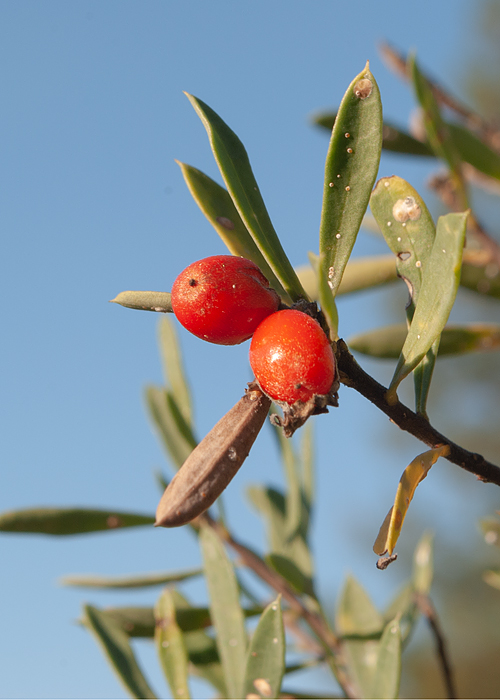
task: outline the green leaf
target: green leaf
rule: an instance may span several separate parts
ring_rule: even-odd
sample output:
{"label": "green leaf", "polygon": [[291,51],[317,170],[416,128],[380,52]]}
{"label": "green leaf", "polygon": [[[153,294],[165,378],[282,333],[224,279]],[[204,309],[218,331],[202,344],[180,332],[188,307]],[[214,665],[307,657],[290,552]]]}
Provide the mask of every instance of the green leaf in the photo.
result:
{"label": "green leaf", "polygon": [[292,441],[284,436],[282,431],[273,431],[274,435],[277,439],[285,472],[288,489],[287,488],[285,510],[286,514],[285,525],[285,536],[290,542],[301,528],[303,522],[302,518],[303,508],[303,492],[300,477],[298,461],[294,451]]}
{"label": "green leaf", "polygon": [[181,630],[177,623],[175,606],[172,594],[169,589],[165,589],[157,602],[155,609],[156,626],[155,631],[155,643],[161,666],[174,698],[190,698],[188,682],[188,657]]}
{"label": "green leaf", "polygon": [[335,299],[330,288],[327,275],[324,269],[320,258],[309,252],[309,259],[316,277],[316,292],[318,300],[328,326],[330,330],[329,335],[331,340],[338,340],[338,329],[339,319]]}
{"label": "green leaf", "polygon": [[445,161],[450,169],[450,172],[460,204],[460,208],[466,209],[468,205],[468,195],[461,167],[461,158],[447,124],[442,119],[439,106],[431,86],[418,67],[415,56],[410,56],[408,60],[408,71],[411,77],[416,97],[422,109],[423,115],[423,123],[426,133],[428,142],[437,157]]}
{"label": "green leaf", "polygon": [[157,698],[149,686],[138,664],[127,636],[112,618],[103,611],[87,604],[84,608],[84,622],[96,638],[111,664],[112,667],[128,692],[135,698]]}
{"label": "green leaf", "polygon": [[148,515],[135,514],[118,511],[77,508],[51,508],[41,507],[36,508],[5,512],[0,515],[0,531],[7,532],[46,534],[51,535],[71,535],[102,531],[107,531],[136,526],[150,525],[155,522],[155,518]]}
{"label": "green leaf", "polygon": [[365,69],[352,81],[341,103],[332,134],[326,162],[323,201],[320,229],[320,259],[332,293],[335,297],[365,213],[379,166],[382,138],[382,109],[378,87],[367,63]]}
{"label": "green leaf", "polygon": [[315,462],[314,455],[313,424],[309,422],[302,428],[302,437],[301,454],[303,469],[303,491],[305,511],[304,524],[304,533],[307,538],[315,491],[315,481],[314,466]]}
{"label": "green leaf", "polygon": [[118,294],[114,299],[110,300],[110,303],[116,303],[125,307],[140,310],[168,313],[173,313],[171,302],[171,294],[166,292],[142,291],[125,291]]}
{"label": "green leaf", "polygon": [[341,636],[362,636],[376,635],[381,633],[384,625],[384,618],[375,607],[366,591],[361,585],[352,575],[347,575],[336,610],[336,629]]}
{"label": "green leaf", "polygon": [[[445,327],[442,333],[439,348],[438,356],[462,354],[472,352],[481,352],[497,350],[500,348],[500,325],[494,324],[470,324],[465,326],[451,325]],[[407,334],[407,324],[394,324],[352,336],[347,341],[349,349],[378,358],[397,359],[401,353]]]}
{"label": "green leaf", "polygon": [[[383,125],[383,130],[382,149],[407,155],[430,156],[434,156],[433,152],[428,145],[412,137],[411,135],[395,126],[391,123],[384,120]],[[337,112],[324,112],[313,116],[311,121],[315,124],[331,132],[333,128],[337,114]]]}
{"label": "green leaf", "polygon": [[304,593],[315,598],[312,579],[304,574],[291,559],[285,556],[273,553],[271,553],[266,556],[267,563],[288,582],[295,591],[300,594]]}
{"label": "green leaf", "polygon": [[285,667],[285,638],[284,627],[281,609],[281,595],[267,606],[260,618],[251,640],[246,661],[243,688],[243,693],[238,697],[246,697],[250,694],[255,694],[264,698],[278,698]]}
{"label": "green leaf", "polygon": [[227,190],[218,184],[204,173],[189,165],[176,161],[180,167],[187,185],[193,197],[203,213],[213,226],[231,253],[253,261],[259,267],[274,289],[278,292],[285,303],[291,303],[291,299],[285,291],[249,233],[238,212]]}
{"label": "green leaf", "polygon": [[[395,261],[392,255],[382,255],[363,258],[351,258],[348,263],[336,296],[360,291],[392,282],[397,279],[397,274]],[[297,273],[310,298],[315,301],[319,301],[318,277],[313,267],[304,265],[296,268]]]}
{"label": "green leaf", "polygon": [[233,567],[218,536],[210,527],[205,525],[200,528],[200,544],[202,551],[207,584],[209,593],[211,616],[216,632],[216,642],[223,669],[229,697],[239,697],[239,693],[242,686],[245,664],[247,641],[243,614],[239,600],[239,590]]}
{"label": "green leaf", "polygon": [[74,575],[63,577],[60,581],[63,585],[76,587],[97,588],[110,588],[114,589],[131,588],[138,588],[162,585],[178,582],[201,575],[204,570],[197,568],[181,571],[150,574],[114,577],[108,577],[97,575]]}
{"label": "green leaf", "polygon": [[368,697],[380,699],[398,698],[401,670],[401,634],[398,616],[386,625],[379,644],[375,675],[373,681],[372,690]]}
{"label": "green leaf", "polygon": [[[106,608],[105,612],[114,619],[128,636],[135,637],[153,637],[155,625],[154,612],[152,607],[129,607]],[[187,633],[205,628],[211,625],[210,610],[206,607],[197,607],[190,605],[179,606],[179,595],[177,592],[175,596],[176,604],[176,621],[179,627],[183,632]],[[260,615],[263,607],[257,606],[250,608],[245,608],[243,611],[245,618]]]}
{"label": "green leaf", "polygon": [[384,617],[388,623],[396,617],[399,617],[402,644],[405,644],[409,639],[411,634],[415,628],[416,623],[419,617],[419,610],[415,601],[415,590],[412,582],[407,582],[384,611]]}
{"label": "green leaf", "polygon": [[128,606],[126,607],[111,607],[107,608],[103,611],[109,619],[113,620],[128,637],[135,638],[153,638],[155,630],[155,622],[154,611],[151,606]]}
{"label": "green leaf", "polygon": [[213,153],[229,193],[241,218],[256,244],[283,287],[293,301],[307,297],[285,252],[275,231],[254,177],[246,150],[238,137],[218,115],[205,103],[193,96],[186,94],[207,131]]}
{"label": "green leaf", "polygon": [[269,547],[273,554],[279,554],[291,559],[303,574],[307,577],[312,577],[312,562],[309,548],[302,532],[297,532],[292,540],[288,536],[286,514],[286,503],[284,495],[275,489],[255,486],[249,488],[247,492],[251,502],[264,516],[266,521]]}
{"label": "green leaf", "polygon": [[[182,415],[171,392],[160,387],[150,386],[145,389],[146,404],[152,421],[164,445],[174,464],[179,469],[197,444],[186,423],[182,421]],[[182,424],[184,429],[179,429]]]}
{"label": "green leaf", "polygon": [[441,334],[449,315],[454,302],[459,282],[462,256],[468,212],[457,214],[453,213],[439,218],[432,252],[423,273],[422,285],[411,325],[397,366],[387,394],[387,400],[391,402],[397,399],[396,391],[399,384],[421,361]]}
{"label": "green leaf", "polygon": [[433,534],[430,532],[426,532],[417,545],[414,553],[413,562],[413,571],[412,580],[414,591],[422,595],[427,595],[429,594],[433,578]]}
{"label": "green leaf", "polygon": [[184,596],[177,590],[172,590],[176,609],[176,618],[179,625],[184,632],[184,640],[190,663],[190,671],[213,685],[221,697],[228,697],[227,691],[216,645],[215,639],[202,630],[185,631],[186,624],[193,628],[191,614],[197,620],[200,609],[194,608]]}
{"label": "green leaf", "polygon": [[160,321],[158,328],[160,353],[162,358],[165,381],[166,385],[171,388],[173,397],[178,408],[183,417],[186,424],[192,430],[192,417],[191,396],[182,361],[182,355],[176,331],[173,323],[168,317],[164,317]]}
{"label": "green leaf", "polygon": [[[397,274],[406,282],[409,292],[409,301],[406,307],[408,325],[411,324],[420,293],[424,272],[427,268],[435,238],[435,226],[427,208],[417,191],[401,178],[395,176],[379,180],[371,196],[370,204],[372,213],[390,248],[396,256],[396,264]],[[417,411],[425,414],[426,402],[438,347],[431,347],[427,355],[422,361],[422,367],[415,371],[414,378]]]}
{"label": "green leaf", "polygon": [[190,669],[193,674],[204,679],[216,689],[220,697],[225,698],[228,696],[221,664],[219,659],[215,640],[205,632],[200,630],[200,631],[189,632],[184,634],[184,640],[191,664]]}
{"label": "green leaf", "polygon": [[496,179],[500,179],[500,155],[491,149],[472,132],[464,126],[454,123],[447,123],[448,130],[461,160],[465,161],[487,176]]}

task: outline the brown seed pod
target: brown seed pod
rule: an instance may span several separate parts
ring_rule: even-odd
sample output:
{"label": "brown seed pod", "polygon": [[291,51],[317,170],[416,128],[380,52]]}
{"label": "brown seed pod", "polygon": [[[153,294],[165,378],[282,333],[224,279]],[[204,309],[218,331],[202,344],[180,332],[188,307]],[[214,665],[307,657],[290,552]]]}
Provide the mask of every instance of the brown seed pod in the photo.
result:
{"label": "brown seed pod", "polygon": [[157,508],[155,526],[176,527],[189,522],[209,508],[230,482],[244,462],[267,416],[272,401],[259,390],[253,389],[248,391],[212,429],[193,451],[184,463],[166,489]]}

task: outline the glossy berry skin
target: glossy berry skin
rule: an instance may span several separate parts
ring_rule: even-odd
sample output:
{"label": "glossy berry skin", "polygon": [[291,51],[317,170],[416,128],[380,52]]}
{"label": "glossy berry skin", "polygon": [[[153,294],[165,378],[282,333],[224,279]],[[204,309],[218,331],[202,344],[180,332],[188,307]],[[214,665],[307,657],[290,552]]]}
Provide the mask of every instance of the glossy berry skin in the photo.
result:
{"label": "glossy berry skin", "polygon": [[252,338],[250,349],[250,365],[261,388],[270,398],[290,405],[298,401],[305,403],[315,394],[324,395],[330,393],[335,377],[335,365],[333,352],[327,337],[317,321],[301,311],[291,309],[279,311],[268,317],[259,325]]}
{"label": "glossy berry skin", "polygon": [[219,255],[206,258],[191,264],[178,276],[173,285],[171,293],[171,300],[174,313],[181,324],[194,335],[209,342],[224,345],[235,345],[249,339],[262,320],[277,310],[280,303],[279,295],[269,286],[268,281],[255,263],[244,258],[228,255]]}

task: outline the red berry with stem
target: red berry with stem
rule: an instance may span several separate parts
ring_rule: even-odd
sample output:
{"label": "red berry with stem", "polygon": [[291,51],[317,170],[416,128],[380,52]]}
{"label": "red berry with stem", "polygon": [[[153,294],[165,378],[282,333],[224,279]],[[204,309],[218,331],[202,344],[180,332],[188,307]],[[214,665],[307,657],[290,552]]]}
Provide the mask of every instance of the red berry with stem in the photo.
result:
{"label": "red berry with stem", "polygon": [[315,395],[326,395],[331,391],[335,376],[335,362],[333,352],[328,339],[318,322],[308,315],[298,310],[289,309],[276,312],[262,322],[253,335],[250,348],[250,364],[261,389],[272,399],[291,405],[298,401],[305,403]]}
{"label": "red berry with stem", "polygon": [[198,337],[210,342],[223,345],[235,345],[249,339],[262,320],[277,310],[280,303],[280,299],[256,264],[244,258],[228,255],[219,255],[206,258],[191,264],[178,276],[173,285],[171,295],[172,308],[179,322],[189,331]]}

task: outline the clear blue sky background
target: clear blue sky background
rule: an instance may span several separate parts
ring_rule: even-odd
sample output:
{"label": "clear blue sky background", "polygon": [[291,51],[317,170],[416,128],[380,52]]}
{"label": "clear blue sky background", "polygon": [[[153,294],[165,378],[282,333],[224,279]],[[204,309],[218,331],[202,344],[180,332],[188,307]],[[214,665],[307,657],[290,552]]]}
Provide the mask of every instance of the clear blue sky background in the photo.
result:
{"label": "clear blue sky background", "polygon": [[[316,250],[327,137],[307,124],[308,114],[338,104],[348,84],[369,59],[382,93],[385,115],[404,126],[414,103],[410,92],[381,64],[376,44],[384,38],[406,51],[416,47],[423,66],[445,83],[459,78],[461,49],[477,4],[463,0],[422,0],[418,3],[350,1],[287,2],[83,0],[79,2],[6,0],[0,4],[1,183],[0,204],[2,313],[0,510],[42,505],[84,505],[153,513],[159,497],[152,471],[169,468],[146,417],[142,395],[145,383],[162,381],[156,343],[157,316],[111,305],[107,301],[124,289],[168,290],[177,274],[191,261],[225,249],[190,197],[174,159],[190,163],[219,180],[204,129],[182,91],[189,91],[210,104],[234,129],[245,144],[273,221],[293,264],[305,264],[308,250]],[[123,693],[90,635],[74,624],[84,599],[99,605],[149,604],[157,592],[116,594],[63,589],[56,582],[67,573],[121,574],[192,567],[199,563],[197,545],[188,532],[146,529],[63,539],[13,535],[0,536],[0,696],[5,697],[123,697]],[[422,448],[412,438],[399,435],[375,409],[345,387],[341,392],[341,408],[316,419],[318,499],[314,539],[321,592],[332,604],[346,571],[352,570],[383,604],[408,573],[411,551],[422,530],[412,530],[411,516],[399,547],[400,562],[383,574],[376,571],[371,545],[392,500],[401,471]],[[237,401],[250,375],[246,345],[229,349],[206,344],[179,330],[195,401],[200,437]],[[264,545],[262,527],[242,494],[252,482],[283,483],[267,428],[225,496],[229,519],[237,534],[257,548]],[[441,523],[470,532],[481,509],[481,487],[464,474],[469,491],[446,485],[450,468],[444,463],[421,489],[416,507],[434,529]],[[345,336],[404,316],[383,311],[385,291],[340,301],[341,333]],[[380,175],[400,174],[422,191],[433,163],[383,156]],[[150,647],[140,643],[138,651],[158,693],[167,694]],[[380,241],[362,233],[355,254],[385,251]],[[389,378],[390,367],[364,362],[383,382]],[[184,589],[196,600],[204,600],[204,587],[199,582]],[[436,489],[441,491],[440,515],[434,515]]]}

